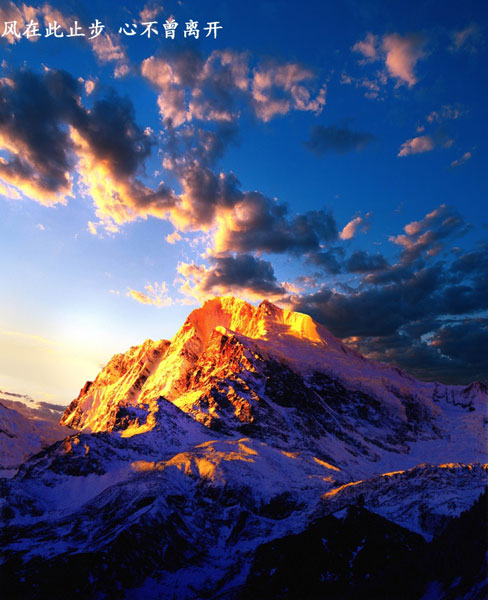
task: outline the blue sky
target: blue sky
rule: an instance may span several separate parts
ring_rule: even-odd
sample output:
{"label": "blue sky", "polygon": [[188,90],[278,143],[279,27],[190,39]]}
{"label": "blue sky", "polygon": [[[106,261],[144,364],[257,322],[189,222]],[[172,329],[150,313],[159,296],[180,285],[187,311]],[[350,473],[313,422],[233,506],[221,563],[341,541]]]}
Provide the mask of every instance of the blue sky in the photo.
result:
{"label": "blue sky", "polygon": [[[231,294],[255,301],[267,297],[283,306],[307,312],[366,355],[395,363],[421,378],[464,384],[487,377],[488,225],[486,167],[487,9],[481,2],[251,2],[133,2],[116,8],[109,2],[60,2],[26,4],[0,1],[0,36],[16,20],[21,39],[5,34],[0,39],[1,66],[0,155],[0,273],[4,283],[0,301],[0,388],[67,403],[112,355],[148,338],[172,337],[190,310],[212,295]],[[34,42],[22,35],[28,23],[38,23],[40,37]],[[45,37],[46,26],[57,21],[65,38]],[[183,36],[188,21],[198,21],[199,39]],[[86,34],[85,38],[66,38],[75,19]],[[163,23],[178,22],[174,40],[164,38]],[[106,27],[98,37],[87,41],[96,18]],[[142,36],[143,22],[154,22],[159,35]],[[137,25],[135,37],[118,32],[125,23]],[[206,37],[207,22],[219,22],[217,36]]]}

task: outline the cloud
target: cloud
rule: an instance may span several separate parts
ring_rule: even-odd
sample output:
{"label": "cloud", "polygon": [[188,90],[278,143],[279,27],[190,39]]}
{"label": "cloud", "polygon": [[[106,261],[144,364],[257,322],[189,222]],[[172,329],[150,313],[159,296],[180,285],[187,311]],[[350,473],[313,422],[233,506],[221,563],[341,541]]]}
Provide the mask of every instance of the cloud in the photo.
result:
{"label": "cloud", "polygon": [[338,236],[343,240],[348,240],[353,238],[361,226],[364,232],[369,226],[369,220],[371,216],[371,213],[367,213],[364,217],[359,216],[354,218],[346,224]]}
{"label": "cloud", "polygon": [[158,103],[163,122],[176,128],[193,120],[219,122],[233,122],[238,118],[243,107],[248,106],[259,119],[266,122],[279,115],[283,115],[292,110],[309,111],[319,114],[324,107],[326,90],[324,85],[313,94],[315,73],[297,63],[283,63],[272,61],[252,66],[249,54],[225,50],[215,50],[205,59],[194,50],[186,48],[169,50],[143,60],[141,72],[159,92]]}
{"label": "cloud", "polygon": [[390,241],[402,247],[402,260],[409,264],[423,255],[432,256],[436,256],[443,248],[444,240],[450,237],[464,235],[469,228],[461,215],[454,209],[444,204],[429,213],[421,220],[411,222],[404,227],[405,234],[401,234],[396,236],[390,236]]}
{"label": "cloud", "polygon": [[[418,62],[428,54],[425,48],[428,39],[421,33],[413,33],[402,36],[396,33],[384,35],[380,44],[378,36],[368,33],[364,40],[356,42],[352,48],[353,51],[362,54],[363,58],[358,62],[362,64],[372,63],[378,61],[383,61],[388,75],[396,81],[396,87],[405,84],[409,87],[413,87],[418,81],[415,72],[415,68]],[[374,80],[364,80],[366,85],[372,87],[371,92],[373,96],[377,95],[379,86],[386,84],[386,77],[385,73],[378,73]]]}
{"label": "cloud", "polygon": [[93,39],[91,43],[94,52],[99,61],[103,63],[110,62],[118,62],[126,59],[126,55],[115,36],[104,32],[103,34]]}
{"label": "cloud", "polygon": [[460,30],[454,31],[451,36],[451,44],[449,48],[452,52],[466,51],[471,53],[476,52],[479,43],[481,39],[481,29],[477,23],[473,23]]}
{"label": "cloud", "polygon": [[120,41],[120,36],[109,33],[102,28],[100,35],[93,37],[90,28],[93,23],[82,18],[74,13],[66,14],[47,3],[38,8],[29,7],[32,18],[43,20],[45,27],[49,23],[57,22],[65,32],[69,32],[76,20],[85,33],[85,37],[78,38],[82,44],[86,44],[91,47],[94,54],[99,62],[103,63],[116,62],[115,75],[129,69],[128,64],[129,60],[125,49]]}
{"label": "cloud", "polygon": [[17,188],[11,185],[2,182],[0,177],[0,195],[5,198],[13,200],[18,200],[22,198]]}
{"label": "cloud", "polygon": [[109,90],[103,99],[97,99],[89,111],[81,103],[81,84],[64,71],[47,70],[40,76],[27,69],[21,69],[0,81],[0,146],[8,155],[0,158],[0,179],[36,201],[48,205],[63,203],[72,195],[73,173],[77,168],[82,193],[94,200],[100,222],[113,231],[122,223],[151,215],[166,219],[169,210],[175,203],[173,192],[163,184],[153,191],[138,179],[153,144],[150,134],[137,126],[132,104]]}
{"label": "cloud", "polygon": [[284,253],[299,254],[319,250],[321,243],[337,239],[337,226],[331,213],[324,210],[311,211],[290,217],[286,206],[268,198],[257,192],[245,192],[240,200],[233,206],[232,210],[221,211],[217,218],[218,228],[215,238],[215,253],[236,252],[249,252]]}
{"label": "cloud", "polygon": [[304,142],[305,147],[317,155],[321,156],[329,152],[334,152],[338,154],[343,154],[354,150],[358,151],[368,144],[375,140],[375,136],[367,132],[355,132],[345,127],[341,127],[336,125],[325,127],[320,125],[316,125],[312,127],[309,140]]}
{"label": "cloud", "polygon": [[448,120],[456,120],[461,117],[464,113],[463,109],[452,105],[442,105],[440,109],[436,111],[432,111],[425,119],[430,123],[437,122],[442,122]]}
{"label": "cloud", "polygon": [[467,151],[458,159],[453,160],[450,165],[451,168],[455,168],[464,165],[467,161],[471,159],[472,155],[471,152]]}
{"label": "cloud", "polygon": [[97,155],[100,148],[93,149],[87,141],[75,130],[71,130],[71,136],[76,149],[78,160],[77,165],[80,189],[83,196],[93,200],[99,222],[90,224],[90,231],[96,235],[99,226],[112,233],[119,230],[120,225],[142,218],[152,216],[162,219],[168,218],[169,212],[176,202],[173,191],[162,183],[156,190],[151,189],[138,180],[134,173],[125,172],[121,169],[121,165],[110,161],[110,159],[101,160]]}
{"label": "cloud", "polygon": [[376,271],[382,271],[388,268],[389,265],[385,258],[380,254],[371,255],[364,251],[358,250],[351,255],[347,261],[346,266],[348,272],[359,273],[368,273]]}
{"label": "cloud", "polygon": [[468,228],[463,218],[450,207],[442,205],[421,219],[409,223],[404,227],[405,235],[391,236],[390,241],[402,247],[399,263],[390,266],[381,254],[370,255],[363,251],[356,251],[345,261],[337,260],[343,272],[354,272],[360,275],[360,282],[353,287],[322,284],[319,288],[290,294],[288,301],[294,309],[309,314],[351,345],[372,358],[396,364],[422,379],[437,379],[445,382],[467,384],[476,379],[486,379],[486,340],[488,321],[485,314],[488,303],[488,244],[482,244],[470,251],[455,250],[439,259],[438,251],[430,251],[444,245],[447,239],[462,236]]}
{"label": "cloud", "polygon": [[423,135],[406,140],[402,145],[399,151],[397,156],[402,157],[407,156],[412,154],[416,154],[428,152],[433,150],[435,146],[434,141],[430,135]]}
{"label": "cloud", "polygon": [[366,60],[376,60],[378,57],[378,36],[374,35],[370,32],[365,35],[366,36],[364,40],[356,42],[352,48],[352,50],[356,52],[361,53]]}
{"label": "cloud", "polygon": [[[7,151],[7,158],[0,158],[0,177],[6,185],[13,186],[35,200],[48,204],[67,201],[72,192],[74,174],[81,194],[94,202],[97,220],[90,221],[89,230],[95,234],[102,228],[114,233],[124,223],[151,216],[170,220],[178,231],[215,230],[220,244],[219,252],[246,251],[307,251],[317,248],[320,240],[329,237],[330,232],[324,233],[326,228],[335,230],[330,215],[320,212],[288,218],[286,208],[254,192],[242,192],[235,174],[214,172],[213,167],[237,132],[236,124],[222,119],[210,130],[191,124],[176,132],[170,118],[165,134],[164,165],[178,180],[182,190],[178,195],[163,182],[154,190],[142,183],[144,166],[154,144],[152,131],[137,126],[132,102],[108,89],[103,97],[97,96],[90,109],[82,105],[82,83],[63,71],[47,70],[39,75],[23,68],[0,81],[3,102],[0,108],[0,147]],[[202,67],[195,68],[195,53],[177,55],[177,72],[182,81],[193,81]],[[219,54],[219,61],[227,65],[237,86],[239,70]],[[291,70],[289,87],[302,76]],[[245,222],[250,215],[254,221]],[[270,226],[270,232],[261,229]],[[37,118],[41,111],[44,119]]]}
{"label": "cloud", "polygon": [[468,319],[461,323],[453,322],[439,328],[434,334],[431,339],[430,344],[441,352],[445,356],[454,361],[458,361],[462,364],[470,363],[471,367],[478,368],[480,372],[486,372],[486,366],[488,363],[488,319],[484,318],[478,318],[474,319]]}
{"label": "cloud", "polygon": [[127,296],[131,297],[140,303],[144,304],[153,305],[159,307],[168,306],[172,304],[173,300],[169,297],[166,283],[164,282],[159,283],[155,282],[154,284],[147,284],[144,288],[145,292],[143,292],[131,289],[127,292]]}
{"label": "cloud", "polygon": [[262,299],[263,297],[275,299],[283,297],[290,289],[283,284],[279,284],[275,276],[273,268],[270,262],[245,254],[240,255],[209,259],[211,264],[210,269],[202,265],[179,263],[178,270],[183,279],[180,291],[187,296],[201,300],[218,295],[235,294],[253,300]]}
{"label": "cloud", "polygon": [[307,263],[316,265],[322,268],[327,273],[336,275],[342,272],[342,258],[344,254],[344,249],[340,248],[331,248],[327,250],[318,252],[313,252],[308,254],[306,259]]}
{"label": "cloud", "polygon": [[429,304],[440,282],[441,270],[433,267],[420,270],[411,276],[408,280],[391,285],[376,287],[369,287],[348,293],[341,292],[324,288],[309,295],[292,298],[296,309],[313,315],[340,337],[357,336],[381,336],[394,334],[401,325],[430,313],[432,309]]}
{"label": "cloud", "polygon": [[6,23],[16,22],[16,31],[18,35],[14,35],[11,33],[0,38],[3,43],[14,44],[25,39],[29,39],[29,41],[37,41],[37,38],[33,37],[29,38],[22,36],[26,23],[30,22],[31,19],[35,17],[35,9],[25,4],[23,4],[19,7],[11,1],[7,0],[0,3],[0,25],[2,28],[1,34],[6,33],[7,29]]}
{"label": "cloud", "polygon": [[318,115],[325,105],[326,89],[325,84],[320,88],[316,96],[312,97],[307,85],[315,77],[313,72],[296,63],[281,64],[275,61],[271,61],[266,64],[257,66],[253,71],[251,87],[252,102],[256,115],[266,123],[277,115],[283,115],[292,110],[311,111]]}
{"label": "cloud", "polygon": [[415,66],[420,59],[427,55],[424,49],[426,42],[425,36],[416,33],[403,36],[403,37],[396,33],[384,36],[382,46],[386,54],[385,63],[390,76],[397,79],[397,86],[403,83],[411,87],[417,83],[417,79],[414,72]]}
{"label": "cloud", "polygon": [[479,249],[473,250],[460,255],[451,265],[451,269],[453,273],[461,274],[463,277],[467,275],[474,275],[486,272],[488,272],[488,243],[486,243],[481,245]]}
{"label": "cloud", "polygon": [[[407,280],[373,288],[366,287],[348,294],[325,289],[306,295],[291,297],[294,309],[311,315],[348,343],[375,360],[390,362],[404,368],[421,379],[439,379],[445,382],[466,384],[475,379],[486,379],[486,351],[483,346],[486,336],[486,318],[482,329],[469,317],[462,316],[481,309],[482,303],[487,301],[486,285],[483,293],[467,285],[463,306],[458,306],[460,317],[444,330],[442,323],[446,323],[445,316],[452,308],[449,302],[449,294],[445,285],[449,278],[440,264],[413,272]],[[455,347],[456,339],[459,347]]]}
{"label": "cloud", "polygon": [[143,8],[139,14],[140,20],[143,22],[149,22],[155,20],[160,14],[164,12],[164,7],[159,1],[153,0],[148,1],[150,2],[146,2]]}
{"label": "cloud", "polygon": [[181,231],[193,231],[202,230],[207,231],[216,226],[217,222],[222,220],[224,215],[243,199],[244,195],[239,188],[239,183],[234,174],[215,173],[207,167],[199,165],[196,161],[178,171],[183,190],[170,212],[169,217],[175,228]]}
{"label": "cloud", "polygon": [[27,69],[21,69],[0,80],[0,147],[8,153],[8,158],[0,158],[0,179],[22,190],[29,197],[48,205],[59,202],[66,202],[66,198],[71,195],[72,185],[70,173],[73,166],[72,145],[68,135],[62,126],[63,121],[74,122],[80,119],[82,112],[77,103],[80,87],[79,83],[67,73],[56,71],[46,71],[41,78]]}
{"label": "cloud", "polygon": [[[93,80],[87,79],[84,83],[84,87],[86,95],[91,95],[95,89],[97,83]],[[83,83],[83,82],[79,82],[82,83]]]}
{"label": "cloud", "polygon": [[387,81],[387,77],[383,70],[377,70],[371,78],[365,77],[353,77],[342,72],[340,83],[343,85],[354,85],[356,88],[365,90],[364,96],[371,99],[380,98],[380,93],[382,86],[386,85]]}

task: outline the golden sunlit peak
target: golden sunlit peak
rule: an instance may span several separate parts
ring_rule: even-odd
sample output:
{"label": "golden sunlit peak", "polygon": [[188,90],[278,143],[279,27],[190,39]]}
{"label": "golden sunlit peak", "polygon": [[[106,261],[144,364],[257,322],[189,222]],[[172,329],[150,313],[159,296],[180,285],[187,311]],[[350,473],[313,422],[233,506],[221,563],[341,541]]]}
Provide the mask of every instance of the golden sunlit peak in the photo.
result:
{"label": "golden sunlit peak", "polygon": [[205,302],[202,307],[193,311],[189,317],[189,321],[200,334],[205,342],[218,326],[254,339],[271,339],[281,335],[285,335],[308,340],[313,342],[327,345],[333,336],[308,315],[281,308],[268,300],[264,300],[256,307],[245,301],[231,296],[217,297]]}

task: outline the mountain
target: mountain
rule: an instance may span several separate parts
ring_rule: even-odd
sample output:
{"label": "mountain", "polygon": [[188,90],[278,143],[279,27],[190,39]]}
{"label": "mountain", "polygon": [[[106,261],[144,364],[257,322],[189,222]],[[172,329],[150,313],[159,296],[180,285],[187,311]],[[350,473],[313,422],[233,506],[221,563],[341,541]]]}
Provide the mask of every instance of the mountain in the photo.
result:
{"label": "mountain", "polygon": [[[488,389],[479,381],[466,387],[420,382],[395,367],[374,362],[349,348],[309,316],[282,309],[266,301],[256,307],[235,298],[215,298],[191,313],[171,341],[147,341],[113,357],[93,382],[87,382],[63,415],[60,423],[78,430],[27,460],[12,479],[0,480],[3,560],[0,571],[14,597],[49,598],[215,599],[266,598],[366,597],[400,598],[445,597],[457,574],[463,581],[463,597],[475,599],[483,594],[482,568],[453,567],[449,579],[437,569],[426,575],[420,560],[430,548],[442,549],[441,539],[462,539],[453,523],[462,517],[484,532],[485,523],[480,509],[469,512],[487,486],[486,437]],[[404,559],[415,575],[408,587],[397,574]],[[314,556],[309,565],[292,572],[295,553]]]}
{"label": "mountain", "polygon": [[25,394],[20,394],[3,390],[0,390],[0,402],[6,407],[15,410],[29,419],[47,421],[55,424],[59,424],[60,419],[66,408],[65,406],[55,404],[42,401],[37,401]]}
{"label": "mountain", "polygon": [[[20,466],[31,456],[55,442],[63,438],[71,432],[65,427],[60,425],[55,421],[59,420],[59,411],[53,410],[46,419],[44,416],[49,409],[45,407],[35,408],[29,407],[19,401],[6,400],[2,397],[0,404],[0,473],[4,476],[15,473]],[[51,414],[57,412],[58,419],[52,418]]]}
{"label": "mountain", "polygon": [[183,326],[171,341],[147,341],[112,359],[93,382],[88,381],[62,417],[62,423],[84,431],[97,432],[121,431],[124,438],[155,428],[161,399],[167,400],[210,430],[227,435],[239,434],[261,440],[275,447],[314,452],[320,459],[349,472],[353,476],[377,474],[392,468],[408,468],[425,460],[443,462],[471,462],[485,458],[482,416],[488,393],[485,385],[478,383],[465,387],[419,382],[395,367],[373,362],[346,346],[307,315],[281,309],[265,301],[256,307],[235,298],[215,298],[190,314]]}

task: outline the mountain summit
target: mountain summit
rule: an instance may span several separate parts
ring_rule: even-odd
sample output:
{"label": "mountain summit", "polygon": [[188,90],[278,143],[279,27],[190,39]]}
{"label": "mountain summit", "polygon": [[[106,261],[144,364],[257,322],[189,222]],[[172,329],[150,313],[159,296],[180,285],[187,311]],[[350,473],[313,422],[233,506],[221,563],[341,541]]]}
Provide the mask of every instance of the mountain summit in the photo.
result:
{"label": "mountain summit", "polygon": [[[171,341],[147,341],[123,354],[115,355],[93,382],[87,382],[65,413],[60,423],[87,432],[116,431],[125,438],[164,427],[165,406],[169,402],[208,429],[226,435],[249,435],[281,447],[315,451],[323,458],[344,468],[354,465],[362,472],[380,472],[381,458],[392,453],[404,456],[403,465],[414,466],[421,458],[472,461],[483,456],[479,418],[488,393],[479,384],[463,387],[417,381],[396,367],[371,361],[345,345],[309,316],[280,308],[267,301],[255,306],[233,297],[213,298],[191,313]],[[430,448],[422,458],[418,455],[419,444]]]}

